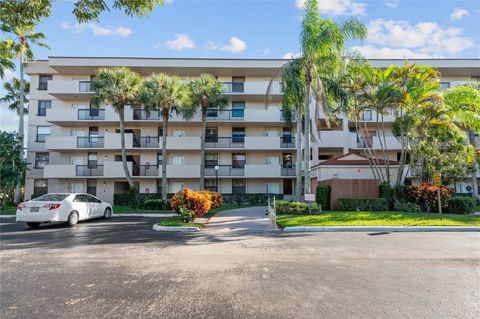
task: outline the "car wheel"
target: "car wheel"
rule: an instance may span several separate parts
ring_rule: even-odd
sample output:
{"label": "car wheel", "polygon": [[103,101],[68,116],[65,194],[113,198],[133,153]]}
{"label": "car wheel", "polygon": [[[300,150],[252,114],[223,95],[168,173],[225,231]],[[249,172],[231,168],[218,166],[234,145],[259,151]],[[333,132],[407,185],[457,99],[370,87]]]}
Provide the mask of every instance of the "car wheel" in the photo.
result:
{"label": "car wheel", "polygon": [[110,219],[112,215],[111,209],[110,208],[106,208],[104,212],[103,217],[105,219]]}
{"label": "car wheel", "polygon": [[29,226],[31,228],[38,228],[40,224],[39,222],[26,222],[27,226]]}
{"label": "car wheel", "polygon": [[77,212],[75,211],[72,211],[68,217],[68,219],[67,223],[69,226],[73,226],[77,224],[79,220],[79,216]]}

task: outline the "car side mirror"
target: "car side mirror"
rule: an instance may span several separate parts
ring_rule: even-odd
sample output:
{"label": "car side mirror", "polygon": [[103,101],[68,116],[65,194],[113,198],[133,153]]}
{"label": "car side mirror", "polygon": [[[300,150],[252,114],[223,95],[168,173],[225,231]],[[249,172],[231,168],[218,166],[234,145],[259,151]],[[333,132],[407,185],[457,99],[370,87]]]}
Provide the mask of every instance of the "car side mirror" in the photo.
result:
{"label": "car side mirror", "polygon": [[97,203],[102,203],[103,201],[99,199],[98,198]]}

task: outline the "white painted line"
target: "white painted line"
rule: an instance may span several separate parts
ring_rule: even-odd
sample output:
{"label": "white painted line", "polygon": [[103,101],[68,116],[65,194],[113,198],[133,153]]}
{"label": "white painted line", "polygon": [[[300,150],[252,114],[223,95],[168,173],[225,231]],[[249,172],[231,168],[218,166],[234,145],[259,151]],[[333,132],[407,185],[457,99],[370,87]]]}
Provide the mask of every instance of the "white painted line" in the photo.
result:
{"label": "white painted line", "polygon": [[480,227],[466,226],[414,226],[410,227],[402,226],[296,226],[294,227],[285,227],[282,231],[289,232],[476,232],[480,231]]}
{"label": "white painted line", "polygon": [[200,232],[200,229],[197,227],[193,227],[173,226],[161,226],[157,224],[153,225],[153,230],[157,231],[168,232]]}
{"label": "white painted line", "polygon": [[17,216],[15,215],[0,215],[0,218],[14,218]]}

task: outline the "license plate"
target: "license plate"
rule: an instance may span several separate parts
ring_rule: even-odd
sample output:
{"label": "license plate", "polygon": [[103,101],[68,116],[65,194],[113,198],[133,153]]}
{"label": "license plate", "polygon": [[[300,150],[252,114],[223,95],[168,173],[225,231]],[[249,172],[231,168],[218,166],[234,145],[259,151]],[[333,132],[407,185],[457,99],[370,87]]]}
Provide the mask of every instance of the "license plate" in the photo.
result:
{"label": "license plate", "polygon": [[38,212],[39,211],[39,207],[31,207],[30,210],[30,212]]}

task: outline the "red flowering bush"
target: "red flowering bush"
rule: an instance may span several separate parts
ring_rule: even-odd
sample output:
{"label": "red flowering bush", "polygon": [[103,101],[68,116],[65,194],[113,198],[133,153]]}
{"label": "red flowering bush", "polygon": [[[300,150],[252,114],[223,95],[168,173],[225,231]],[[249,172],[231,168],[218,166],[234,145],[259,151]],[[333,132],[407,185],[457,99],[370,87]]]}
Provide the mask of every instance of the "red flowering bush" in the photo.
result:
{"label": "red flowering bush", "polygon": [[[438,211],[438,186],[435,186],[430,183],[423,183],[419,186],[411,186],[408,193],[410,198],[417,204],[422,207],[422,210],[427,212],[434,211]],[[453,196],[453,191],[444,186],[440,186],[440,193],[442,205],[442,208],[446,208],[448,205],[448,200]]]}
{"label": "red flowering bush", "polygon": [[209,211],[212,206],[212,202],[209,197],[204,193],[200,192],[196,192],[190,189],[186,188],[175,193],[171,200],[171,206],[173,210],[180,214],[180,208],[184,208],[188,209],[191,213],[193,217],[201,216],[205,214]]}
{"label": "red flowering bush", "polygon": [[223,203],[223,196],[219,193],[207,190],[204,190],[199,192],[205,195],[205,196],[209,198],[212,203],[211,208],[212,209],[220,207]]}

